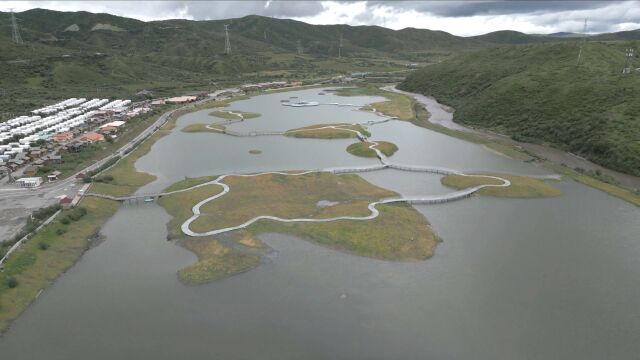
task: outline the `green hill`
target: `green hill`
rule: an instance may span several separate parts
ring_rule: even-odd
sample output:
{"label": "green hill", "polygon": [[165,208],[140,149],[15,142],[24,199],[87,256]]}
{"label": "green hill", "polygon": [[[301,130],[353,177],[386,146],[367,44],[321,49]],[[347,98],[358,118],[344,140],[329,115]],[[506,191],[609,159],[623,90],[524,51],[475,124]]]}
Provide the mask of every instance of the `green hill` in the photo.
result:
{"label": "green hill", "polygon": [[[0,27],[8,30],[0,32],[0,105],[3,110],[0,121],[25,110],[69,96],[129,96],[142,89],[150,89],[160,95],[201,89],[205,90],[231,83],[268,80],[280,77],[291,79],[306,79],[358,71],[393,71],[403,69],[408,61],[426,62],[448,56],[455,52],[480,48],[489,45],[477,41],[460,38],[444,32],[416,29],[392,30],[376,26],[312,25],[297,21],[256,16],[214,21],[171,20],[146,22],[112,15],[83,12],[61,12],[39,9],[16,13],[25,45],[19,46],[11,42],[9,13],[0,13]],[[224,24],[230,24],[232,55],[224,55]],[[341,36],[343,40],[342,57],[338,59],[338,46]],[[297,53],[298,40],[303,50],[302,56]]]}
{"label": "green hill", "polygon": [[399,86],[403,89],[431,95],[456,108],[454,120],[461,123],[491,129],[525,141],[548,142],[560,148],[579,154],[607,167],[640,176],[640,72],[629,75],[620,74],[624,64],[623,48],[628,47],[638,48],[639,42],[587,42],[583,50],[581,64],[577,67],[578,42],[563,42],[500,47],[462,54],[442,63],[428,66],[410,76]]}

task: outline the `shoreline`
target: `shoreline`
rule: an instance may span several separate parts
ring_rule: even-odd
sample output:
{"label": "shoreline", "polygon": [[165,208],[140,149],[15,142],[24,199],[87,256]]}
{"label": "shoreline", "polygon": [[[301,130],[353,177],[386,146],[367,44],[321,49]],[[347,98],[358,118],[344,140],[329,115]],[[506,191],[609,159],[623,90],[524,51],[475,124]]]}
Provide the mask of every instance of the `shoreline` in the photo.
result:
{"label": "shoreline", "polygon": [[[100,160],[99,163],[103,163],[114,156],[121,155],[119,160],[107,168],[103,169],[100,173],[114,169],[124,163],[122,159],[136,156],[135,152],[140,151],[144,143],[150,149],[162,136],[154,136],[161,130],[171,131],[175,129],[175,124],[180,117],[186,114],[207,108],[207,103],[217,103],[216,99],[208,98],[198,102],[189,104],[182,107],[174,108],[160,115],[148,128],[144,130],[129,144],[120,148],[112,154]],[[4,324],[0,325],[0,337],[9,331],[14,321],[19,318],[21,314],[28,310],[42,294],[62,276],[82,259],[82,255],[95,246],[99,245],[87,240],[83,249],[64,269],[54,275],[44,279],[46,284],[36,291],[28,301],[11,309],[14,313],[8,316]],[[112,213],[106,214],[93,222],[96,229],[88,239],[93,239],[95,234],[100,234],[100,229],[117,213],[120,203]],[[35,238],[41,235],[54,225],[53,223],[46,226],[40,231],[32,235],[31,239],[16,250],[15,254],[8,258],[7,263],[15,256],[19,256],[20,252],[31,245],[36,246]],[[224,100],[224,102],[228,103],[263,94],[259,93],[250,95],[240,96]],[[301,88],[321,86],[317,84],[283,89],[278,92],[296,91]],[[141,189],[146,183],[138,186],[133,192],[134,193]],[[79,203],[80,207],[85,199],[84,195]],[[90,168],[97,168],[97,164],[91,164]],[[106,201],[111,202],[111,200],[96,199],[100,201]],[[73,176],[61,181],[66,182]],[[139,172],[143,174],[156,175],[143,172]],[[134,170],[137,171],[134,159]],[[63,234],[58,240],[65,238]],[[43,192],[51,189],[44,188]],[[145,156],[145,152],[139,156]],[[29,271],[30,267],[23,271]],[[44,277],[47,274],[40,274]]]}
{"label": "shoreline", "polygon": [[[583,184],[602,191],[640,207],[640,194],[634,193],[634,189],[640,189],[640,177],[622,173],[601,166],[578,156],[550,146],[516,141],[505,135],[482,129],[470,128],[454,122],[452,112],[447,111],[436,99],[417,93],[413,93],[400,90],[393,85],[381,87],[382,90],[409,96],[431,113],[425,121],[431,125],[429,129],[451,136],[462,138],[469,141],[464,135],[479,137],[489,142],[495,142],[504,146],[513,148],[513,152],[518,151],[524,154],[530,154],[539,160],[542,165],[548,168]],[[596,178],[586,173],[578,172],[577,167],[589,171],[599,171],[604,175],[613,178],[617,183],[613,184]],[[437,117],[439,114],[442,118],[433,119],[432,106],[442,111],[435,111]],[[456,131],[460,136],[456,136]]]}

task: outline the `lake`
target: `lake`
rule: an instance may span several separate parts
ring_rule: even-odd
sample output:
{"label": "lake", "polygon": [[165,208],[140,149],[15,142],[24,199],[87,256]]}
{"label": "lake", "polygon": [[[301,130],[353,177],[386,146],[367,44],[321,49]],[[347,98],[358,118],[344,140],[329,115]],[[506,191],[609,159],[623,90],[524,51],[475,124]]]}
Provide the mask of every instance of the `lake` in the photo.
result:
{"label": "lake", "polygon": [[[480,196],[441,205],[416,206],[443,239],[432,259],[418,262],[389,262],[340,253],[292,236],[268,233],[260,236],[273,250],[260,266],[248,272],[201,286],[188,286],[179,282],[175,271],[197,260],[192,253],[166,240],[167,213],[156,204],[125,205],[103,226],[104,241],[89,251],[37,299],[0,339],[0,354],[7,359],[175,359],[179,358],[242,359],[625,359],[637,357],[640,350],[640,211],[635,206],[569,180],[555,184],[564,191],[561,197],[544,199],[503,199]],[[179,132],[186,124],[215,121],[209,109],[181,116],[173,133],[159,140],[135,166],[159,177],[139,192],[157,191],[187,176],[377,164],[376,160],[353,157],[344,150],[355,139],[333,140],[298,139],[279,136],[237,138],[220,134]],[[441,166],[466,171],[492,171],[528,175],[550,174],[545,168],[504,157],[478,146],[397,120],[370,127],[373,139],[395,142],[400,150],[389,160],[399,163]],[[301,108],[283,107],[279,101],[294,96],[310,101],[364,104],[381,100],[373,97],[341,97],[313,89],[258,96],[230,104],[230,109],[257,112],[263,116],[232,125],[233,130],[284,130],[321,123],[362,122],[379,118],[375,114],[329,105]],[[434,175],[385,170],[361,175],[368,181],[406,195],[450,193]],[[260,155],[249,154],[250,149],[262,150]]]}

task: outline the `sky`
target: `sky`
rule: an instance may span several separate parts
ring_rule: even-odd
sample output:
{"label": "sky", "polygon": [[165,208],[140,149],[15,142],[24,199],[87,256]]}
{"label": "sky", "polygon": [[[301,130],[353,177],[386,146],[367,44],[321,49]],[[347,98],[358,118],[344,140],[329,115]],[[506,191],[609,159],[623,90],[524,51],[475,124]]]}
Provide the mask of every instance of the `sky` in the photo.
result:
{"label": "sky", "polygon": [[79,11],[100,12],[139,19],[145,21],[171,19],[205,20],[235,18],[253,14],[281,18],[289,18],[315,24],[379,25],[394,29],[410,27],[445,31],[460,36],[472,36],[499,30],[514,30],[527,33],[546,34],[560,32],[583,32],[584,19],[588,19],[587,33],[598,33],[640,29],[640,1],[492,1],[488,0],[466,1],[275,1],[70,1],[0,1],[0,11],[7,11],[12,7],[18,12],[34,8],[43,8],[64,11]]}

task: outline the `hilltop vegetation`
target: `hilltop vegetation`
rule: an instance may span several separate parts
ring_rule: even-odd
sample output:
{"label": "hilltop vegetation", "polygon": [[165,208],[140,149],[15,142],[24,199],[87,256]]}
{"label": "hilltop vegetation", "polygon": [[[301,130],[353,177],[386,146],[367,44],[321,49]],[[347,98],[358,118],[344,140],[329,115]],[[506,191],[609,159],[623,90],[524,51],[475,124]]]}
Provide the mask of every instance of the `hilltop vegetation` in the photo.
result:
{"label": "hilltop vegetation", "polygon": [[[3,110],[0,120],[64,97],[78,96],[129,97],[143,89],[150,89],[157,95],[173,95],[177,93],[217,88],[241,82],[265,81],[280,78],[307,80],[355,71],[382,72],[402,70],[408,62],[428,63],[440,61],[456,53],[491,47],[497,44],[548,41],[561,41],[561,39],[529,35],[513,32],[498,32],[471,38],[458,37],[445,32],[409,28],[396,31],[376,26],[312,25],[297,21],[256,16],[212,21],[167,20],[147,22],[106,14],[94,14],[86,12],[63,12],[35,9],[17,14],[25,46],[12,44],[10,31],[0,31],[0,106]],[[231,23],[232,55],[224,55],[224,25]],[[640,32],[607,34],[608,38],[639,38]],[[0,27],[10,29],[10,17],[8,13],[0,13]],[[339,38],[343,39],[342,58],[337,58]],[[303,48],[303,54],[296,53],[298,40]]]}
{"label": "hilltop vegetation", "polygon": [[572,42],[499,47],[461,55],[442,63],[426,67],[408,77],[399,87],[405,90],[424,93],[456,108],[454,120],[465,124],[486,128],[511,135],[514,139],[533,142],[547,142],[567,151],[579,154],[606,167],[640,176],[640,74],[625,76],[621,74],[624,63],[623,51],[625,47],[637,47],[638,43],[626,42],[609,43],[587,42],[583,49],[581,64],[577,66],[578,43]]}

